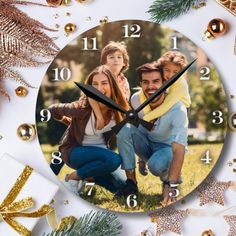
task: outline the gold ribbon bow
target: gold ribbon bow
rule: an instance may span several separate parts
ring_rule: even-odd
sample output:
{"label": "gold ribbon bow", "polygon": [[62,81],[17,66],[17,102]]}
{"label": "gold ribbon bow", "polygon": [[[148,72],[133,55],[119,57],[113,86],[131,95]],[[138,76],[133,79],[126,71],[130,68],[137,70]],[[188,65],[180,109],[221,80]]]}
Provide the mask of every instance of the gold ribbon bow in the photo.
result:
{"label": "gold ribbon bow", "polygon": [[22,217],[37,218],[54,212],[54,208],[48,205],[44,205],[37,210],[38,211],[30,212],[24,212],[24,210],[28,209],[34,206],[34,202],[32,198],[30,197],[22,199],[23,200],[15,201],[15,200],[21,190],[27,181],[33,171],[32,167],[26,166],[23,171],[17,179],[14,185],[6,197],[3,201],[0,206],[0,224],[2,220],[3,221],[10,225],[13,229],[23,236],[29,236],[31,235],[31,231],[21,224],[14,219],[16,217]]}

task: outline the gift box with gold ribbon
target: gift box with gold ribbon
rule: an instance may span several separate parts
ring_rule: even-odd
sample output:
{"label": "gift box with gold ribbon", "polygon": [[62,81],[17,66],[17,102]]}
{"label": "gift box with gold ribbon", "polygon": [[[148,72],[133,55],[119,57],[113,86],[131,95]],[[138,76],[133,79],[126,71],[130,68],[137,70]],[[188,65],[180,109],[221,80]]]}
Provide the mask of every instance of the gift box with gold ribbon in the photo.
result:
{"label": "gift box with gold ribbon", "polygon": [[58,190],[58,186],[48,180],[36,172],[30,167],[20,163],[7,154],[4,154],[0,159],[0,236],[27,236],[31,235],[33,229],[39,219],[44,216],[52,214],[55,210],[49,205]]}

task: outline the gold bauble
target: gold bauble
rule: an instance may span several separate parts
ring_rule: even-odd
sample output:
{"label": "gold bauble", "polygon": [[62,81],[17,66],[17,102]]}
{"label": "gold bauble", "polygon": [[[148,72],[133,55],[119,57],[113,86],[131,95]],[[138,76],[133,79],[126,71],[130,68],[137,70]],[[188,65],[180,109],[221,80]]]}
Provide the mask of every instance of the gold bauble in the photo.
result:
{"label": "gold bauble", "polygon": [[76,29],[76,25],[72,23],[67,23],[64,27],[65,32],[68,33],[73,33]]}
{"label": "gold bauble", "polygon": [[212,231],[213,230],[207,230],[203,232],[202,232],[201,236],[214,236],[214,235]]}
{"label": "gold bauble", "polygon": [[23,124],[21,124],[17,129],[17,135],[21,140],[25,141],[29,141],[33,139],[35,137],[36,133],[35,126],[33,124],[29,124],[25,123]]}
{"label": "gold bauble", "polygon": [[207,29],[204,33],[204,34],[207,39],[213,39],[218,36],[223,35],[226,31],[227,27],[225,22],[221,19],[217,18],[213,19],[208,23]]}
{"label": "gold bauble", "polygon": [[22,97],[26,96],[28,93],[27,89],[22,86],[20,86],[16,88],[15,91],[17,96]]}

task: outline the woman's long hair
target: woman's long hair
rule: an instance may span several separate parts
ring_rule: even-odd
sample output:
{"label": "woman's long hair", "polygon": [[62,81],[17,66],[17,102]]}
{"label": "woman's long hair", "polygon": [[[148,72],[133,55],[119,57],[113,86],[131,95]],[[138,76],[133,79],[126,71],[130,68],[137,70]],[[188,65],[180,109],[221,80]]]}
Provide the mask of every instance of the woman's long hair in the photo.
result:
{"label": "woman's long hair", "polygon": [[[111,99],[118,104],[123,108],[126,110],[129,110],[129,105],[122,92],[117,83],[115,79],[115,75],[109,70],[107,66],[101,65],[103,66],[99,66],[92,71],[87,78],[85,84],[87,84],[92,85],[93,79],[95,75],[100,74],[104,74],[108,79],[111,89]],[[123,120],[124,116],[124,114],[115,110],[114,110],[115,120],[117,123]]]}

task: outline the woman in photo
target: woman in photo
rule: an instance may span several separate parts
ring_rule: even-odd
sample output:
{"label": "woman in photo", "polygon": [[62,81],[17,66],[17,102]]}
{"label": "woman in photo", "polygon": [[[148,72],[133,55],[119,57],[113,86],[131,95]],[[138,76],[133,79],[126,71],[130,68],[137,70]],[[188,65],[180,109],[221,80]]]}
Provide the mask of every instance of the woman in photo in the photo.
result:
{"label": "woman in photo", "polygon": [[[115,193],[115,191],[124,184],[124,180],[117,173],[113,175],[113,172],[121,165],[121,159],[119,155],[110,149],[109,144],[111,140],[111,127],[123,119],[122,115],[119,111],[114,111],[105,105],[98,102],[104,121],[105,125],[101,130],[96,129],[96,117],[92,108],[88,101],[85,106],[81,107],[79,100],[71,103],[66,103],[54,104],[49,107],[52,117],[60,121],[66,117],[70,118],[71,121],[62,138],[59,147],[59,151],[61,152],[63,161],[70,167],[76,170],[65,177],[65,182],[71,190],[78,195],[83,185],[83,181],[94,182]],[[114,76],[106,66],[99,66],[90,73],[85,83],[93,86],[101,92],[118,103],[125,109],[129,109],[128,103],[116,82]]]}

